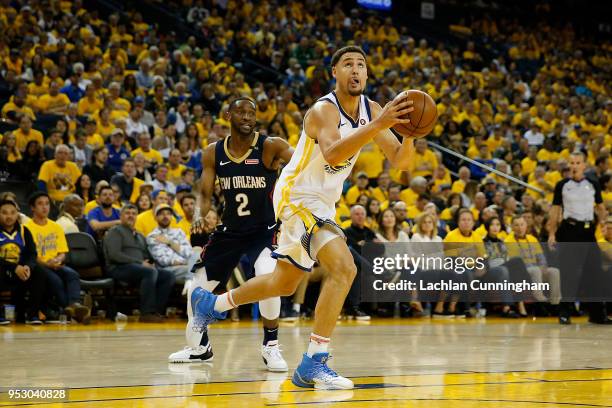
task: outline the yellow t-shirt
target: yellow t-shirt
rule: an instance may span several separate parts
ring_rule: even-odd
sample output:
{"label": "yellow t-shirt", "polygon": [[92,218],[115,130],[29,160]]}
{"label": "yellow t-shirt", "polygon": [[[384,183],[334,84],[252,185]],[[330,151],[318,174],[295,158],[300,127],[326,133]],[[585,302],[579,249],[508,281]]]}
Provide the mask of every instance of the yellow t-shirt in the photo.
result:
{"label": "yellow t-shirt", "polygon": [[497,139],[493,136],[490,136],[486,141],[487,147],[488,145],[489,152],[493,152],[499,148],[502,144],[503,142],[503,138]]}
{"label": "yellow t-shirt", "polygon": [[47,261],[55,257],[59,254],[68,252],[68,247],[64,232],[58,224],[48,219],[46,225],[38,225],[33,220],[29,220],[25,225],[30,231],[36,245],[38,258]]}
{"label": "yellow t-shirt", "polygon": [[34,129],[30,129],[28,136],[24,134],[20,128],[12,132],[16,138],[16,145],[20,151],[24,151],[28,143],[33,140],[38,142],[41,148],[44,146],[44,141],[43,134],[39,131]]}
{"label": "yellow t-shirt", "polygon": [[143,151],[140,147],[135,149],[131,152],[131,156],[133,157],[140,153],[142,153],[146,160],[150,162],[155,162],[158,164],[162,164],[163,160],[163,158],[160,152],[152,148],[147,152]]}
{"label": "yellow t-shirt", "polygon": [[174,212],[175,210],[176,215],[182,219],[185,218],[185,215],[183,210],[179,202],[180,201],[175,200],[173,206]]}
{"label": "yellow t-shirt", "polygon": [[84,214],[86,215],[92,210],[98,206],[98,204],[96,200],[91,200],[85,205],[84,210]]}
{"label": "yellow t-shirt", "polygon": [[367,174],[368,178],[376,178],[383,170],[383,166],[385,157],[378,145],[374,142],[370,142],[363,147],[355,164],[355,172],[363,171]]}
{"label": "yellow t-shirt", "polygon": [[266,124],[268,124],[274,117],[276,113],[276,109],[270,104],[269,104],[266,111],[261,111],[258,107],[257,112],[257,117],[258,121],[260,121]]}
{"label": "yellow t-shirt", "polygon": [[556,161],[559,157],[559,153],[553,151],[549,151],[543,148],[538,151],[537,156],[538,161]]}
{"label": "yellow t-shirt", "polygon": [[356,203],[360,195],[365,195],[369,197],[371,196],[371,191],[368,189],[363,190],[359,190],[357,186],[355,185],[351,187],[350,187],[346,194],[345,199],[346,203],[350,206]]}
{"label": "yellow t-shirt", "polygon": [[168,167],[168,180],[174,184],[177,185],[181,183],[182,179],[182,173],[184,169],[185,171],[186,166],[182,164],[180,164],[174,169],[172,169],[169,164]]}
{"label": "yellow t-shirt", "polygon": [[[136,221],[135,225],[135,229],[146,237],[158,226],[157,222],[153,213],[152,208],[138,215]],[[170,225],[171,228],[177,228],[178,226],[176,219],[173,216]]]}
{"label": "yellow t-shirt", "polygon": [[449,173],[447,171],[442,179],[436,178],[434,178],[434,183],[431,189],[433,193],[441,192],[440,191],[440,186],[444,185],[444,184],[448,185],[452,187],[452,181]]}
{"label": "yellow t-shirt", "polygon": [[388,199],[388,191],[384,191],[379,187],[375,187],[377,188],[372,189],[372,197],[379,201],[380,204]]}
{"label": "yellow t-shirt", "polygon": [[21,114],[25,114],[25,115],[29,116],[32,121],[36,120],[35,114],[31,108],[25,105],[21,107],[19,107],[16,105],[11,101],[5,104],[2,108],[2,116],[6,118],[7,114],[10,112],[15,112]]}
{"label": "yellow t-shirt", "polygon": [[143,183],[144,185],[144,181],[138,178],[134,178],[133,181],[133,186],[132,193],[129,199],[131,203],[136,204],[137,200],[140,195],[140,188]]}
{"label": "yellow t-shirt", "polygon": [[529,174],[534,172],[536,167],[537,167],[537,160],[533,160],[529,157],[525,157],[521,162],[522,170],[522,176],[528,176]]}
{"label": "yellow t-shirt", "polygon": [[52,109],[59,107],[63,107],[67,108],[70,103],[69,98],[64,94],[60,93],[55,96],[51,96],[50,94],[45,94],[38,98],[38,107],[42,112],[46,112]]}
{"label": "yellow t-shirt", "polygon": [[[427,149],[422,155],[417,152],[415,152],[414,158],[410,168],[412,177],[421,176],[429,176],[433,174],[433,170],[438,167],[438,161],[436,156],[431,150]],[[431,165],[430,170],[414,170],[418,167],[426,163],[430,163]]]}
{"label": "yellow t-shirt", "polygon": [[65,196],[75,191],[75,184],[82,172],[74,162],[66,162],[65,167],[61,168],[56,164],[55,160],[47,160],[41,167],[39,174],[38,179],[46,183],[48,193],[52,200],[57,201],[62,201]]}
{"label": "yellow t-shirt", "polygon": [[188,241],[190,241],[190,235],[191,223],[184,217],[178,222],[177,226],[184,232],[186,236]]}
{"label": "yellow t-shirt", "polygon": [[465,188],[466,184],[463,180],[459,179],[452,183],[451,190],[454,193],[463,193],[463,192]]}
{"label": "yellow t-shirt", "polygon": [[83,97],[85,98],[80,99],[78,103],[78,114],[82,116],[87,115],[92,115],[96,112],[103,108],[103,102],[95,98],[92,103],[87,97]]}
{"label": "yellow t-shirt", "polygon": [[416,201],[418,197],[418,194],[414,192],[411,188],[403,189],[400,193],[400,200],[404,202],[408,208],[409,207],[415,205]]}
{"label": "yellow t-shirt", "polygon": [[348,206],[344,203],[343,202],[339,202],[336,207],[336,210],[335,221],[337,224],[341,224],[344,220],[350,218],[350,210]]}
{"label": "yellow t-shirt", "polygon": [[[464,236],[458,228],[456,228],[448,233],[443,242],[445,243],[444,247],[446,256],[467,256],[474,255],[484,257],[486,253],[483,240],[480,235],[472,231],[469,237]],[[461,244],[476,244],[474,245],[459,245]]]}
{"label": "yellow t-shirt", "polygon": [[444,221],[448,221],[452,220],[452,212],[450,207],[446,208],[444,208],[441,212],[439,218]]}
{"label": "yellow t-shirt", "polygon": [[529,234],[528,233],[524,239],[517,239],[512,231],[504,241],[507,245],[508,253],[508,257],[521,257],[527,266],[538,264],[537,255],[543,254],[541,246],[538,241],[533,235]]}
{"label": "yellow t-shirt", "polygon": [[414,220],[415,219],[421,214],[422,214],[422,211],[417,208],[416,205],[414,205],[407,208],[406,218]]}
{"label": "yellow t-shirt", "polygon": [[603,192],[602,190],[602,197],[604,202],[611,201],[612,201],[612,192],[608,192],[604,190]]}
{"label": "yellow t-shirt", "polygon": [[104,140],[98,133],[95,133],[92,135],[87,136],[87,140],[86,143],[90,148],[95,149],[99,147],[103,147],[105,145]]}

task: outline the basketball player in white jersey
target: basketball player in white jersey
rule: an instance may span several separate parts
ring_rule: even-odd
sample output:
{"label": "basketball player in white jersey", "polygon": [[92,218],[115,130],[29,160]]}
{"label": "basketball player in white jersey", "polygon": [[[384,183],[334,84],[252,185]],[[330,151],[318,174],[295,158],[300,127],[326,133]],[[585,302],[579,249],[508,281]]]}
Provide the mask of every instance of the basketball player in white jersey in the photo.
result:
{"label": "basketball player in white jersey", "polygon": [[331,59],[332,73],[336,80],[335,91],[318,100],[305,116],[303,130],[294,154],[287,166],[283,169],[274,191],[275,215],[282,222],[277,248],[272,255],[279,260],[273,273],[254,278],[238,288],[217,297],[199,286],[192,292],[191,305],[198,325],[206,325],[215,320],[225,318],[227,311],[234,307],[272,297],[292,295],[303,276],[317,260],[329,273],[324,280],[316,307],[314,326],[307,351],[293,376],[295,386],[320,389],[352,389],[353,381],[339,375],[327,366],[329,342],[339,314],[356,273],[356,268],[342,231],[334,222],[335,202],[340,199],[344,180],[348,177],[362,147],[373,139],[379,146],[393,167],[407,170],[414,154],[413,138],[404,138],[401,143],[389,129],[397,124],[410,122],[401,117],[413,111],[412,104],[403,92],[383,108],[363,95],[367,79],[367,65],[365,52],[360,47],[348,46],[337,51]]}

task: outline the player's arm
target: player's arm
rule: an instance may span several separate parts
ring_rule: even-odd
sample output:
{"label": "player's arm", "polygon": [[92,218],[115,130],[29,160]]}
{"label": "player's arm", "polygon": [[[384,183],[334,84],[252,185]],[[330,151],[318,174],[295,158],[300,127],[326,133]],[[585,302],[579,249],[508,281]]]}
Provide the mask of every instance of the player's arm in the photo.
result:
{"label": "player's arm", "polygon": [[[389,129],[383,129],[374,139],[375,143],[380,147],[392,167],[401,170],[409,170],[414,158],[415,149],[414,146],[414,138],[410,137],[403,137],[402,143],[400,143],[394,133]],[[376,101],[369,101],[370,106],[373,118],[378,118],[383,109]],[[429,169],[427,165],[425,169]]]}
{"label": "player's arm", "polygon": [[209,145],[204,149],[202,157],[203,166],[202,175],[200,181],[200,198],[199,203],[201,219],[203,220],[209,212],[211,205],[216,175],[215,160],[215,149],[216,143]]}
{"label": "player's arm", "polygon": [[409,123],[409,119],[401,119],[400,117],[409,113],[413,110],[412,101],[406,99],[406,93],[401,93],[384,107],[377,118],[348,136],[342,139],[338,127],[340,119],[338,110],[333,105],[326,103],[316,103],[305,119],[305,128],[307,135],[316,139],[326,162],[332,166],[337,165],[352,157],[367,143],[375,137],[382,131],[400,123]]}
{"label": "player's arm", "polygon": [[265,142],[265,150],[264,155],[265,161],[264,165],[272,170],[277,170],[281,162],[284,163],[288,163],[293,155],[294,150],[285,139],[277,137],[268,137]]}

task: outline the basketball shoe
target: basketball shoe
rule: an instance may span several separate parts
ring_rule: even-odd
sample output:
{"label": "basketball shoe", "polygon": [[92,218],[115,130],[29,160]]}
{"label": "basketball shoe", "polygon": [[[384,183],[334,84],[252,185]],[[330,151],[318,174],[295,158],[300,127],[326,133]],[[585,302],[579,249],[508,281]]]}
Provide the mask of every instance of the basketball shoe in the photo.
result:
{"label": "basketball shoe", "polygon": [[354,385],[351,380],[341,376],[327,366],[327,361],[331,358],[328,353],[317,353],[310,357],[305,352],[302,361],[295,371],[291,382],[298,387],[309,388],[313,388],[321,390],[348,389],[353,389]]}
{"label": "basketball shoe", "polygon": [[191,304],[194,320],[193,324],[195,328],[201,328],[202,330],[206,330],[207,326],[215,321],[225,319],[227,315],[227,312],[218,312],[214,310],[214,307],[217,296],[206,290],[200,287],[196,287],[191,294]]}
{"label": "basketball shoe", "polygon": [[182,350],[171,354],[168,358],[168,363],[190,363],[211,362],[213,359],[213,354],[211,345],[202,346],[192,347],[187,346]]}
{"label": "basketball shoe", "polygon": [[288,366],[286,362],[282,356],[280,348],[277,341],[271,341],[267,344],[262,346],[261,352],[263,360],[266,365],[268,371],[275,372],[288,372]]}

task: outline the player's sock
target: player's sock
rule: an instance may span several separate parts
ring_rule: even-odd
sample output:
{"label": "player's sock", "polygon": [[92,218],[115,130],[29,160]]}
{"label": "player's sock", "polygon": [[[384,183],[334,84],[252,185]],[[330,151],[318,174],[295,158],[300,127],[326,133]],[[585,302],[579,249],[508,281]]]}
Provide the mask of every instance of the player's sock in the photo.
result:
{"label": "player's sock", "polygon": [[312,357],[314,354],[321,353],[328,353],[328,347],[330,342],[330,338],[323,337],[315,334],[311,332],[310,339],[307,354],[308,357]]}
{"label": "player's sock", "polygon": [[200,341],[200,345],[202,346],[206,346],[209,344],[209,340],[207,331],[203,331],[205,332],[202,332],[202,336]]}
{"label": "player's sock", "polygon": [[293,306],[293,310],[298,313],[300,313],[301,305],[297,303],[294,303]]}
{"label": "player's sock", "polygon": [[[263,345],[270,345],[274,345],[278,343],[278,327],[272,329],[264,327],[264,336]],[[270,342],[274,343],[270,344]]]}
{"label": "player's sock", "polygon": [[237,307],[232,298],[232,290],[218,296],[215,303],[214,310],[218,312],[224,312]]}

